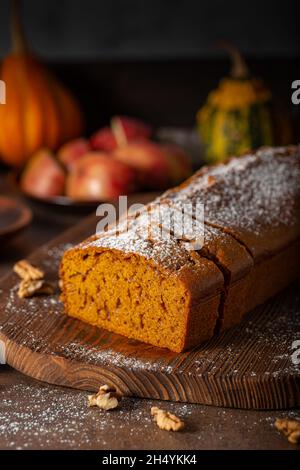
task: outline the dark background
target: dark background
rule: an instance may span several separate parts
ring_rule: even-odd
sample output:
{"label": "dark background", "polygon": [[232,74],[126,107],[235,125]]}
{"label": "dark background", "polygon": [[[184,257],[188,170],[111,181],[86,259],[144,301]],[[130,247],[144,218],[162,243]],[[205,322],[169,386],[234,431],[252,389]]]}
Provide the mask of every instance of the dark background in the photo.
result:
{"label": "dark background", "polygon": [[[300,57],[300,42],[297,37],[299,26],[296,9],[297,1],[285,0],[274,1],[254,0],[133,0],[23,0],[23,13],[28,36],[36,51],[49,58],[57,60],[100,59],[116,59],[211,57],[219,55],[213,44],[220,39],[226,39],[235,42],[248,55],[256,57]],[[0,0],[1,9],[0,48],[1,55],[7,52],[9,45],[8,17],[10,4],[9,0]]]}
{"label": "dark background", "polygon": [[[263,77],[278,102],[284,105],[292,116],[297,116],[299,112],[297,107],[291,104],[291,81],[300,78],[300,52],[298,2],[290,0],[270,1],[254,0],[250,1],[192,0],[147,0],[23,0],[23,18],[28,38],[33,50],[52,65],[55,71],[78,96],[88,117],[88,132],[105,122],[112,113],[125,113],[139,116],[159,125],[193,125],[197,108],[204,102],[208,93],[229,70],[229,60],[225,53],[216,47],[216,42],[222,39],[233,41],[245,55],[253,74]],[[9,0],[0,0],[0,55],[4,56],[9,51]]]}

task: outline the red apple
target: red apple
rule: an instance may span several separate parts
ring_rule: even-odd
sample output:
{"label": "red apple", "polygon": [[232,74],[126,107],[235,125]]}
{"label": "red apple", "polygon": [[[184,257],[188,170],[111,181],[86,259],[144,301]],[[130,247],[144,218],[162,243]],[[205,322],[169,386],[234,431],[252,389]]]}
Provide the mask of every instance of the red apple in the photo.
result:
{"label": "red apple", "polygon": [[65,173],[61,165],[56,160],[52,152],[48,149],[44,148],[36,152],[27,163],[21,177],[20,184],[21,188],[26,192],[31,195],[42,198],[46,198],[48,197],[62,195],[64,191],[65,181]]}
{"label": "red apple", "polygon": [[190,173],[190,167],[187,156],[181,150],[174,146],[163,145],[145,140],[143,141],[137,141],[125,146],[119,148],[114,151],[113,156],[118,160],[129,165],[136,170],[139,176],[140,183],[145,187],[153,189],[164,189],[169,186],[176,184],[186,178]]}
{"label": "red apple", "polygon": [[76,161],[91,150],[90,144],[88,140],[84,138],[80,138],[73,140],[66,143],[58,150],[58,159],[63,163],[65,167],[69,170],[71,169],[75,161]]}
{"label": "red apple", "polygon": [[103,152],[91,152],[75,162],[67,178],[66,187],[66,192],[68,196],[76,200],[92,200],[101,201],[115,199],[120,195],[124,195],[134,191],[136,188],[136,183],[135,172],[129,166],[114,159],[110,156]]}
{"label": "red apple", "polygon": [[143,138],[144,139],[148,139],[151,137],[152,131],[151,127],[139,120],[121,116],[116,116],[111,119],[111,127],[104,127],[91,136],[90,142],[93,149],[106,151],[110,152],[117,148],[120,144],[119,139],[120,137],[125,143]]}
{"label": "red apple", "polygon": [[156,143],[145,140],[143,141],[138,141],[116,149],[113,154],[114,158],[130,166],[136,170],[141,184],[142,186],[153,189],[163,189],[167,187],[169,179],[169,163],[160,146]]}
{"label": "red apple", "polygon": [[95,150],[99,150],[109,152],[113,151],[117,146],[116,140],[109,126],[102,128],[91,136],[90,141],[91,147]]}

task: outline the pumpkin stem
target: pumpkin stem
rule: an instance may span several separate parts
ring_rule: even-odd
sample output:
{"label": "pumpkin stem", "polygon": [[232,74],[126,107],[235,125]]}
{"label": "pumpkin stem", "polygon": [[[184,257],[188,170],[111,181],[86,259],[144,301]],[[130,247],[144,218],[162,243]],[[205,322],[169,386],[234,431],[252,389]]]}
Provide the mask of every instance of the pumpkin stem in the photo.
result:
{"label": "pumpkin stem", "polygon": [[245,61],[242,56],[239,50],[235,46],[230,43],[226,42],[222,42],[221,41],[220,46],[221,47],[228,51],[229,54],[231,58],[232,64],[232,66],[230,72],[231,77],[236,78],[238,79],[247,77],[249,75],[249,71]]}
{"label": "pumpkin stem", "polygon": [[22,24],[20,10],[20,0],[12,0],[11,17],[11,26],[12,48],[13,52],[17,54],[22,54],[27,52],[28,48],[23,26]]}

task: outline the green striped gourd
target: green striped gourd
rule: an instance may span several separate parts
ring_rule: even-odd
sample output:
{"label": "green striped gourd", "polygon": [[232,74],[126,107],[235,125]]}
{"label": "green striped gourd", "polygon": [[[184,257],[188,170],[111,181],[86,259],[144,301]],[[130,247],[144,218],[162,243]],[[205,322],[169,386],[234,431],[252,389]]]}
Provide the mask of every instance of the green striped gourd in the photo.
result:
{"label": "green striped gourd", "polygon": [[232,155],[240,155],[251,149],[254,149],[263,145],[274,145],[273,122],[271,104],[271,94],[261,80],[249,77],[248,70],[240,54],[236,49],[230,48],[233,58],[233,65],[231,76],[220,81],[218,88],[210,93],[205,104],[197,113],[197,119],[198,127],[205,149],[207,160],[213,162],[222,161]]}

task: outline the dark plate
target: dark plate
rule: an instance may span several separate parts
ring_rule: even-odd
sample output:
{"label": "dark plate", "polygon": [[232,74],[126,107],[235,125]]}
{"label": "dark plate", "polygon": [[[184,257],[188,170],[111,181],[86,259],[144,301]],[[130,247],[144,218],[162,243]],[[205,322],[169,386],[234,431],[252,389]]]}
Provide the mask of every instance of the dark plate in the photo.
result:
{"label": "dark plate", "polygon": [[69,209],[75,209],[73,210],[92,212],[102,201],[76,201],[66,196],[56,196],[44,198],[39,198],[28,193],[18,188],[20,193],[27,198],[27,199],[36,203],[53,207],[57,207]]}
{"label": "dark plate", "polygon": [[76,201],[66,196],[54,196],[42,198],[32,195],[21,189],[19,184],[20,174],[13,172],[8,175],[11,184],[12,183],[14,187],[21,195],[25,197],[29,200],[40,205],[49,206],[59,208],[74,209],[74,211],[78,211],[89,212],[93,211],[102,201]]}
{"label": "dark plate", "polygon": [[32,212],[27,206],[16,199],[0,196],[0,239],[1,243],[4,239],[7,239],[16,234],[24,228],[31,222],[32,218]]}
{"label": "dark plate", "polygon": [[[100,204],[105,203],[115,203],[117,202],[112,200],[98,201],[76,201],[66,196],[59,196],[44,198],[38,198],[22,190],[19,184],[20,175],[15,172],[13,172],[8,175],[9,182],[20,195],[28,200],[35,214],[36,215],[40,216],[44,214],[43,216],[50,217],[52,213],[56,215],[59,213],[63,216],[67,214],[70,215],[77,215],[90,213],[95,211]],[[151,200],[150,195],[153,195],[153,199],[161,193],[157,191],[147,191],[143,192],[133,193],[128,195],[128,204],[131,200],[136,201],[144,200],[144,196],[148,201]],[[47,211],[43,211],[46,207]]]}

